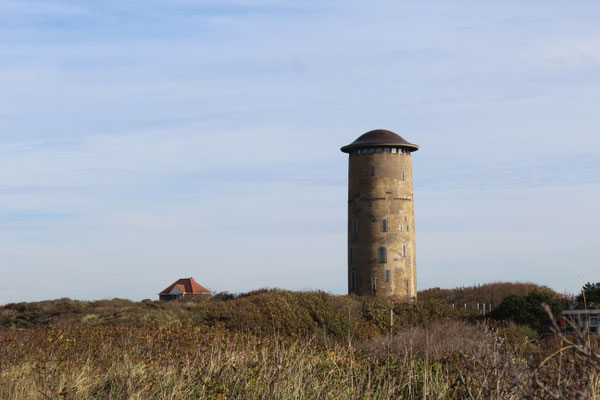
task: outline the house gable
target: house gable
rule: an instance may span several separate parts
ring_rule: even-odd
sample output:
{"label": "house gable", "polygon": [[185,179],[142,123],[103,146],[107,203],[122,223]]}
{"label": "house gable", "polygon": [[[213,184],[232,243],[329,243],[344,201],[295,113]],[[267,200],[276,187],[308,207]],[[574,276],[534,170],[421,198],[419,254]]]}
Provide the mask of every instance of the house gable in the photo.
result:
{"label": "house gable", "polygon": [[179,287],[178,285],[174,285],[169,294],[174,295],[180,295],[184,293]]}

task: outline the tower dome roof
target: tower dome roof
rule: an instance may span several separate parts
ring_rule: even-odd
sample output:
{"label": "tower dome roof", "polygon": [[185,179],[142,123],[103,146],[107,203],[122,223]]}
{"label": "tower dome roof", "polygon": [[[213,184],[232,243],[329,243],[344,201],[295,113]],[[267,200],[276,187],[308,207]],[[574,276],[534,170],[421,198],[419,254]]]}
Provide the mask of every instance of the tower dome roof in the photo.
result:
{"label": "tower dome roof", "polygon": [[380,147],[382,146],[399,147],[403,148],[411,152],[418,150],[419,146],[408,142],[402,138],[402,137],[391,131],[382,129],[376,129],[363,134],[350,144],[342,147],[340,151],[347,153],[354,149],[375,146]]}

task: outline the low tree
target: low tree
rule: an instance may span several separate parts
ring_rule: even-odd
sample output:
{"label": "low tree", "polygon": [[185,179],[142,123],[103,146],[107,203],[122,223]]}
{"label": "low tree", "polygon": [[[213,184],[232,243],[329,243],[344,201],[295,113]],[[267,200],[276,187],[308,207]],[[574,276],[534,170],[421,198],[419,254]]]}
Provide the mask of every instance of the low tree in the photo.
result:
{"label": "low tree", "polygon": [[563,301],[547,293],[543,293],[535,291],[524,296],[520,295],[510,295],[505,298],[497,308],[490,313],[490,317],[497,320],[509,320],[519,324],[526,325],[540,332],[552,322],[550,320],[542,304],[547,304],[550,308],[555,316],[559,314],[564,308]]}

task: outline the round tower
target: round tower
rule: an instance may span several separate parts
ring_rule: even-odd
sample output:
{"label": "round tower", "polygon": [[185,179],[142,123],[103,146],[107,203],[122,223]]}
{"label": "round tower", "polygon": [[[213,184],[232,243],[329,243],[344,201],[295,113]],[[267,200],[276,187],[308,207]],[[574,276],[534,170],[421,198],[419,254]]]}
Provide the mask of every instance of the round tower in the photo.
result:
{"label": "round tower", "polygon": [[348,291],[355,294],[409,299],[417,296],[416,282],[415,233],[411,157],[411,153],[418,150],[418,146],[408,142],[393,132],[386,130],[373,130],[362,135],[352,143],[341,148],[341,152],[349,153],[348,219]]}

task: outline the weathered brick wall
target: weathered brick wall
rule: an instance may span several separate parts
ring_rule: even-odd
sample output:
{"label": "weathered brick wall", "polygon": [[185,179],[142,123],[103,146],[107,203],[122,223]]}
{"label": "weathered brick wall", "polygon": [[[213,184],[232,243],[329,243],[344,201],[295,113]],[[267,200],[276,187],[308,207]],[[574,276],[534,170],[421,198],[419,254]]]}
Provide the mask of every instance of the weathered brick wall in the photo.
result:
{"label": "weathered brick wall", "polygon": [[[349,154],[348,236],[349,257],[348,262],[348,288],[350,293],[388,297],[406,298],[417,297],[416,283],[415,235],[411,155],[407,153],[382,152],[371,154]],[[385,263],[379,263],[378,249],[383,246],[386,250],[387,259]],[[385,218],[387,222],[387,232],[382,232],[382,222]],[[351,265],[350,251],[354,251],[354,261]],[[386,270],[389,271],[390,282],[386,282]],[[353,221],[356,221],[356,232],[353,232]],[[372,279],[376,279],[374,291],[372,287]],[[354,271],[354,289],[352,275]]]}

